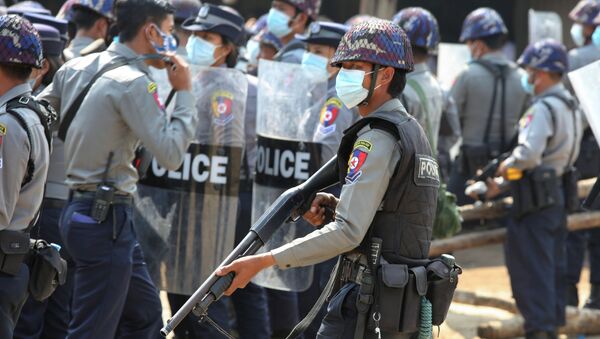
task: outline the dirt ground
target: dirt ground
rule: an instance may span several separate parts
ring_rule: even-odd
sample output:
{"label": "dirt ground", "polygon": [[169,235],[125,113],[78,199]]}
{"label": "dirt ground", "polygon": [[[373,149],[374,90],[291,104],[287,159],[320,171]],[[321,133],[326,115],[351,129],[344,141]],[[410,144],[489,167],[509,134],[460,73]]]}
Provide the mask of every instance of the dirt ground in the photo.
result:
{"label": "dirt ground", "polygon": [[[462,251],[454,253],[457,261],[463,268],[463,273],[460,277],[458,289],[497,297],[510,300],[512,296],[508,274],[504,264],[504,257],[502,245],[494,245],[475,249]],[[451,339],[476,338],[476,330],[478,325],[494,320],[502,320],[512,318],[512,314],[502,310],[485,307],[478,307],[455,303],[451,307],[449,315],[445,323],[440,329],[434,328],[434,339]],[[579,286],[580,300],[583,304],[588,295],[590,287],[588,282],[589,272],[585,266]],[[163,316],[166,322],[170,315],[170,311],[166,306],[163,311]],[[167,305],[166,300],[166,293],[161,294],[163,305]],[[600,339],[600,337],[587,337],[587,339]]]}

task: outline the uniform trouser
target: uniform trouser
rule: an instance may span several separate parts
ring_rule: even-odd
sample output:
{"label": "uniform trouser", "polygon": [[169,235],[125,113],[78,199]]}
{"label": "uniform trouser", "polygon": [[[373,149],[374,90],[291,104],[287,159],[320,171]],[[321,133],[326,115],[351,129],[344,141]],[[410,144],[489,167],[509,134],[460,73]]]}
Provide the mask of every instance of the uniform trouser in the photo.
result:
{"label": "uniform trouser", "polygon": [[298,292],[283,291],[267,288],[266,289],[266,293],[268,298],[268,302],[273,338],[277,339],[286,337],[296,325],[300,321],[298,311]]}
{"label": "uniform trouser", "polygon": [[[213,326],[206,322],[200,322],[198,318],[190,313],[174,331],[176,339],[203,339],[220,338],[223,336]],[[208,316],[223,329],[229,333],[231,330],[230,318],[227,303],[229,298],[223,297],[212,304],[208,311]],[[171,293],[167,295],[172,312],[174,313],[182,307],[184,303],[188,300],[189,296]]]}
{"label": "uniform trouser", "polygon": [[[300,318],[304,318],[314,305],[329,280],[332,271],[338,259],[334,258],[318,264],[314,266],[314,276],[312,286],[306,291],[300,292],[298,296],[299,302],[299,308]],[[321,322],[327,311],[326,305],[323,306],[311,324],[304,333],[305,338],[315,338]]]}
{"label": "uniform trouser", "polygon": [[25,264],[21,264],[19,273],[15,276],[13,276],[0,272],[0,338],[12,338],[14,329],[16,325],[22,307],[25,302],[28,295],[28,286],[29,272],[28,268]]}
{"label": "uniform trouser", "polygon": [[567,238],[567,282],[570,284],[577,284],[580,280],[580,276],[584,261],[586,248],[589,250],[590,272],[590,283],[595,284],[600,284],[600,229],[591,229],[582,231],[570,232]]}
{"label": "uniform trouser", "polygon": [[449,179],[448,181],[447,190],[452,193],[456,195],[457,199],[457,205],[460,206],[468,204],[472,204],[474,201],[473,199],[465,195],[466,182],[471,178],[461,172],[460,167],[460,158],[458,158],[453,164]]}
{"label": "uniform trouser", "polygon": [[566,289],[566,238],[567,234],[566,223],[566,213],[563,207],[550,207],[530,214],[518,220],[509,217],[507,228],[507,235],[505,247],[506,263],[510,277],[513,294],[518,308],[525,320],[525,332],[540,331],[554,331],[565,323]]}
{"label": "uniform trouser", "polygon": [[[333,297],[327,307],[327,312],[322,322],[317,335],[316,339],[354,339],[354,335],[355,331],[358,314],[356,306],[356,302],[358,294],[358,285],[353,283],[347,283]],[[406,339],[415,337],[417,334],[407,333],[391,333],[382,331],[381,336],[387,339]],[[379,338],[373,331],[367,328],[363,338],[368,339]]]}
{"label": "uniform trouser", "polygon": [[63,240],[76,265],[72,307],[72,318],[69,325],[68,338],[160,338],[159,330],[162,324],[161,315],[162,311],[158,291],[150,279],[143,257],[142,251],[137,241],[132,222],[132,207],[128,204],[113,204],[109,210],[107,219],[102,223],[96,223],[89,215],[92,203],[91,199],[73,199],[66,207],[61,217],[60,229]]}
{"label": "uniform trouser", "polygon": [[[266,292],[264,288],[250,282],[244,289],[238,289],[230,298],[234,306],[237,329],[240,339],[271,339],[271,331]],[[236,228],[236,245],[240,242],[250,230],[251,224],[252,202],[252,191],[240,191],[239,196],[240,202],[239,207],[239,211]]]}
{"label": "uniform trouser", "polygon": [[66,338],[70,317],[71,317],[70,308],[72,295],[74,272],[74,263],[70,258],[60,236],[59,227],[59,222],[62,208],[50,207],[42,207],[39,220],[31,233],[33,238],[38,238],[38,230],[40,238],[49,242],[58,244],[62,247],[61,254],[67,261],[68,265],[66,284],[58,286],[52,295],[45,301],[39,302],[30,297],[23,307],[14,334],[14,339],[55,338]]}

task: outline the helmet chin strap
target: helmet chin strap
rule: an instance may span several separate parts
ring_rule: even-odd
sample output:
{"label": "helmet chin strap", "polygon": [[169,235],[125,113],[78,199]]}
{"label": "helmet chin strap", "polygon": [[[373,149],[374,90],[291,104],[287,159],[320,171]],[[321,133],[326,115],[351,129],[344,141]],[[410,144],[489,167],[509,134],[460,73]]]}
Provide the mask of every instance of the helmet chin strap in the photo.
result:
{"label": "helmet chin strap", "polygon": [[376,81],[378,72],[380,69],[380,65],[376,64],[374,67],[373,71],[371,74],[371,82],[368,95],[367,98],[360,103],[359,106],[367,106],[369,103],[369,101],[372,96],[375,89]]}

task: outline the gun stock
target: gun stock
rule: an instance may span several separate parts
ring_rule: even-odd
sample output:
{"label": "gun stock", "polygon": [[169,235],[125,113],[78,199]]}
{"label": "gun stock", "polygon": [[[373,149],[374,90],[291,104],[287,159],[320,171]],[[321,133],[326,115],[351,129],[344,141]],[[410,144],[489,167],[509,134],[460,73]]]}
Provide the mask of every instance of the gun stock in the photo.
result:
{"label": "gun stock", "polygon": [[[339,180],[337,162],[337,157],[333,157],[324,166],[301,185],[288,189],[277,199],[252,227],[250,231],[218,267],[228,265],[238,258],[254,254],[266,243],[275,232],[280,227],[293,215],[302,215],[305,211],[308,200],[318,192],[336,184]],[[216,270],[212,275],[204,281],[201,285],[178,311],[168,320],[166,325],[159,332],[165,337],[175,329],[188,314],[193,312],[197,316],[201,317],[205,316],[211,304],[220,298],[229,287],[234,279],[234,273],[221,277],[216,275]]]}

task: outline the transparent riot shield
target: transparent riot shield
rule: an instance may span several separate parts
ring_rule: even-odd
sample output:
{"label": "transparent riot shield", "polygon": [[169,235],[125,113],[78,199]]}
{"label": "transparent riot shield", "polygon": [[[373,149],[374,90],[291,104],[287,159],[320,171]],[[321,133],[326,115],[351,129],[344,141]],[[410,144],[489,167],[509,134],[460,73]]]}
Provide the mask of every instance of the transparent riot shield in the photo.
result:
{"label": "transparent riot shield", "polygon": [[[256,171],[253,194],[253,207],[252,218],[255,222],[267,208],[287,189],[302,183],[320,167],[320,145],[312,142],[314,133],[327,91],[327,74],[293,64],[259,60],[259,72],[257,123],[257,152]],[[312,283],[312,266],[285,270],[269,269],[260,273],[253,281],[262,286],[279,290],[296,291],[306,290]],[[313,227],[301,220],[283,225],[265,246],[264,252],[288,243],[313,231]]]}
{"label": "transparent riot shield", "polygon": [[588,123],[590,126],[599,145],[600,145],[600,114],[598,114],[598,107],[600,107],[600,93],[598,90],[600,87],[600,60],[569,73],[568,76],[572,86],[580,103]]}
{"label": "transparent riot shield", "polygon": [[438,49],[437,77],[441,84],[447,88],[451,87],[455,79],[458,75],[466,66],[470,58],[470,52],[468,48],[465,44],[445,43],[440,43]]}
{"label": "transparent riot shield", "polygon": [[555,12],[543,11],[537,11],[530,9],[528,13],[529,39],[529,43],[532,44],[543,39],[551,38],[562,43],[562,21],[559,15]]}
{"label": "transparent riot shield", "polygon": [[244,142],[244,123],[248,85],[246,76],[241,71],[222,68],[208,68],[192,67],[193,81],[193,92],[197,100],[196,106],[199,117],[196,139],[188,149],[181,167],[176,170],[167,170],[154,158],[145,178],[139,181],[136,203],[136,229],[140,239],[152,239],[150,248],[143,248],[146,256],[160,263],[155,273],[160,281],[161,288],[172,293],[191,295],[195,290],[233,249],[237,215],[239,180]]}

